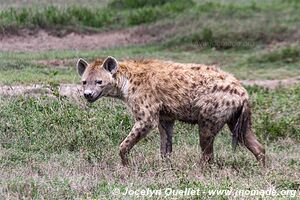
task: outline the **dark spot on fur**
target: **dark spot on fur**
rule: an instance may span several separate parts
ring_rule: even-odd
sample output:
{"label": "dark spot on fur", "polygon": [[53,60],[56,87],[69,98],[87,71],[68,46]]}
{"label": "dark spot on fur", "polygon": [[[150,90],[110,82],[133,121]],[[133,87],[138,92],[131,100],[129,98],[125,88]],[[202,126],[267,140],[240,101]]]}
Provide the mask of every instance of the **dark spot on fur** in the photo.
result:
{"label": "dark spot on fur", "polygon": [[226,103],[226,100],[223,100],[222,103],[223,107]]}
{"label": "dark spot on fur", "polygon": [[144,127],[147,129],[149,129],[153,126],[152,125],[148,124]]}
{"label": "dark spot on fur", "polygon": [[230,86],[228,84],[224,89],[223,91],[225,92],[229,90]]}
{"label": "dark spot on fur", "polygon": [[[136,139],[137,140],[139,140],[141,137],[141,132],[139,132],[141,131],[137,132]],[[142,129],[142,131],[143,131],[143,130]]]}
{"label": "dark spot on fur", "polygon": [[136,103],[135,108],[137,111],[140,110],[140,106],[137,104]]}
{"label": "dark spot on fur", "polygon": [[176,72],[174,72],[173,75],[173,76],[177,77],[175,76],[179,76],[180,75]]}
{"label": "dark spot on fur", "polygon": [[247,93],[243,92],[242,91],[241,96],[245,96],[245,94]]}
{"label": "dark spot on fur", "polygon": [[175,96],[174,97],[176,101],[180,101],[179,95],[178,97],[177,95]]}
{"label": "dark spot on fur", "polygon": [[125,141],[125,143],[129,143],[130,142],[127,138]]}
{"label": "dark spot on fur", "polygon": [[151,121],[151,117],[149,116],[147,119],[148,123],[149,122]]}
{"label": "dark spot on fur", "polygon": [[[145,73],[140,73],[135,75],[138,77],[141,78],[145,76]],[[139,84],[140,84],[140,82],[136,83]]]}
{"label": "dark spot on fur", "polygon": [[226,106],[229,106],[230,104],[230,102],[228,100],[226,103]]}
{"label": "dark spot on fur", "polygon": [[223,85],[221,85],[218,90],[221,91],[223,90]]}
{"label": "dark spot on fur", "polygon": [[144,106],[148,109],[149,107],[149,105]]}
{"label": "dark spot on fur", "polygon": [[215,109],[218,108],[219,104],[217,101],[214,106]]}
{"label": "dark spot on fur", "polygon": [[217,85],[214,85],[212,92],[213,93],[216,91],[217,87]]}
{"label": "dark spot on fur", "polygon": [[135,87],[133,87],[132,90],[133,94],[135,91]]}
{"label": "dark spot on fur", "polygon": [[192,83],[192,88],[196,88],[197,85],[194,83]]}
{"label": "dark spot on fur", "polygon": [[210,112],[214,109],[212,107],[208,107],[207,111]]}
{"label": "dark spot on fur", "polygon": [[175,89],[175,87],[170,87],[170,91],[174,91]]}
{"label": "dark spot on fur", "polygon": [[184,77],[182,76],[181,76],[177,79],[180,81],[184,81]]}
{"label": "dark spot on fur", "polygon": [[236,88],[234,90],[234,94],[238,94],[238,92]]}
{"label": "dark spot on fur", "polygon": [[231,103],[232,103],[232,106],[235,106],[235,101],[233,99]]}

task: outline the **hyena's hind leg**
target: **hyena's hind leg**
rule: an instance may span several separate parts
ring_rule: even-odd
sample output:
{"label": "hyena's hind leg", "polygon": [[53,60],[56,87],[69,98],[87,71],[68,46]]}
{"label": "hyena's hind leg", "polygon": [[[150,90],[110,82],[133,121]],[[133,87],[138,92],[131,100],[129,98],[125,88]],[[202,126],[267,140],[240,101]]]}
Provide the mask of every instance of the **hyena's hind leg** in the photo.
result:
{"label": "hyena's hind leg", "polygon": [[161,156],[164,157],[166,157],[170,155],[172,151],[172,139],[174,123],[174,120],[159,120],[158,130],[159,128],[161,142],[160,147]]}
{"label": "hyena's hind leg", "polygon": [[207,164],[205,163],[213,162],[214,154],[214,150],[213,145],[215,137],[219,131],[220,131],[223,126],[223,125],[216,124],[209,120],[201,119],[201,121],[199,123],[199,130],[200,146],[202,151],[202,155],[200,161],[200,165],[203,166]]}
{"label": "hyena's hind leg", "polygon": [[[238,141],[238,142],[244,144],[247,148],[249,150],[253,153],[256,158],[263,168],[264,166],[265,168],[265,150],[261,143],[258,141],[255,135],[252,130],[251,125],[250,118],[249,118],[247,126],[246,132],[245,132],[243,137],[241,139],[239,136]],[[238,120],[237,118],[233,118],[227,123],[229,127],[229,128],[234,135],[234,133],[235,129],[238,122]]]}

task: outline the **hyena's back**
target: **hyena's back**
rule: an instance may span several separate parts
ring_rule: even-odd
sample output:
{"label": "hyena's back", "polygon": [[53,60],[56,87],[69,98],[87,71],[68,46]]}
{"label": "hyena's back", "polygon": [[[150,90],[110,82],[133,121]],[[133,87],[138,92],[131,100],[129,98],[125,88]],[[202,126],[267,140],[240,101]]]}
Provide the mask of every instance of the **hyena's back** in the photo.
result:
{"label": "hyena's back", "polygon": [[231,75],[220,70],[212,66],[199,65],[195,64],[186,64],[157,61],[148,62],[146,68],[141,64],[140,64],[137,71],[140,72],[143,70],[143,80],[141,80],[141,85],[144,89],[147,88],[144,92],[150,89],[149,94],[153,94],[153,101],[161,103],[161,117],[172,118],[191,123],[197,123],[202,119],[216,123],[225,123],[229,118],[233,116],[235,112],[242,107],[244,102],[248,101],[248,95],[246,91],[241,85],[238,80]]}

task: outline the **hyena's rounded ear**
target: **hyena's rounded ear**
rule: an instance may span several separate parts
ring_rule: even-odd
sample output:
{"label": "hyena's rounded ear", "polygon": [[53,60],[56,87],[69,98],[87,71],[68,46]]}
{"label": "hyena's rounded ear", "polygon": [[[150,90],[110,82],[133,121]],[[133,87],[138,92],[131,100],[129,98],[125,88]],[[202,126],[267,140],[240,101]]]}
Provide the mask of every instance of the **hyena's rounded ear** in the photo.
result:
{"label": "hyena's rounded ear", "polygon": [[103,65],[104,69],[111,73],[111,74],[115,74],[117,72],[118,68],[118,64],[117,60],[113,57],[109,56],[110,57],[107,57],[103,63]]}
{"label": "hyena's rounded ear", "polygon": [[88,64],[84,59],[80,58],[77,62],[76,67],[77,65],[77,70],[79,75],[82,76],[85,70],[88,65]]}

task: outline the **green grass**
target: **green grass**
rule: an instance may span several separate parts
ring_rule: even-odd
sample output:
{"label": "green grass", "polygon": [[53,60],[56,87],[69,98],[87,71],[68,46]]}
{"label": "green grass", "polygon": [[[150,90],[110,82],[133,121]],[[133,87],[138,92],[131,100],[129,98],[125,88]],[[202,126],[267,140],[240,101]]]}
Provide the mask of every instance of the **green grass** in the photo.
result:
{"label": "green grass", "polygon": [[[25,97],[0,99],[0,171],[1,195],[8,195],[23,198],[55,198],[53,199],[86,197],[95,198],[113,198],[111,190],[118,188],[123,191],[129,186],[134,189],[142,189],[149,188],[156,189],[169,187],[174,188],[197,188],[207,192],[211,189],[243,189],[247,188],[256,189],[267,189],[271,186],[279,190],[286,189],[295,190],[299,188],[299,179],[298,172],[300,168],[300,164],[298,159],[300,139],[300,117],[299,113],[300,85],[293,88],[268,91],[254,87],[248,88],[253,103],[253,125],[256,133],[262,142],[266,146],[268,158],[268,171],[262,175],[253,155],[243,148],[239,148],[235,153],[231,148],[231,139],[228,130],[224,129],[219,135],[215,144],[216,161],[203,172],[196,163],[199,159],[198,138],[198,132],[197,127],[181,123],[176,123],[174,143],[174,153],[169,162],[161,160],[159,154],[159,136],[156,130],[135,146],[130,156],[132,163],[130,169],[121,169],[118,153],[118,144],[129,132],[133,122],[132,118],[124,106],[118,101],[107,99],[102,99],[89,107],[83,100],[75,103],[68,99],[59,99],[46,97],[34,98]],[[219,199],[227,198],[220,195]]]}
{"label": "green grass", "polygon": [[[109,99],[101,99],[91,106],[83,100],[75,100],[59,97],[0,97],[0,199],[92,199],[133,199],[129,196],[114,196],[111,190],[120,189],[123,193],[127,188],[138,189],[161,189],[170,188],[177,189],[194,188],[206,192],[192,199],[232,199],[233,197],[207,195],[211,189],[255,189],[298,190],[298,196],[276,196],[283,199],[299,199],[300,177],[299,147],[300,143],[300,84],[289,88],[280,88],[276,90],[267,90],[256,87],[248,87],[253,109],[253,126],[256,134],[267,150],[267,170],[262,173],[252,154],[242,147],[238,147],[236,152],[232,151],[230,134],[227,128],[223,129],[215,141],[215,162],[205,170],[200,169],[197,163],[200,157],[198,131],[198,127],[176,122],[173,153],[169,161],[161,160],[159,153],[159,135],[156,129],[133,148],[130,157],[132,162],[129,169],[121,168],[118,146],[130,131],[133,121],[128,111],[120,101]],[[56,0],[50,2],[32,0],[26,5],[16,1],[0,1],[0,26],[3,32],[17,33],[20,28],[35,29],[43,28],[51,32],[70,30],[77,31],[91,31],[108,30],[143,25],[143,34],[154,37],[153,43],[145,45],[134,45],[89,51],[80,51],[6,52],[0,51],[0,84],[13,85],[39,83],[55,86],[61,83],[80,83],[75,67],[76,61],[80,56],[90,61],[96,58],[111,55],[120,60],[127,58],[150,58],[197,63],[214,64],[242,79],[282,79],[300,76],[299,43],[298,31],[300,26],[299,8],[300,4],[299,0],[279,1],[270,0],[260,1],[229,0],[225,1],[205,1],[195,0],[191,3],[174,0],[157,0],[153,1],[137,0],[88,1],[72,0],[62,3]],[[41,65],[50,60],[66,60],[62,66]],[[254,199],[248,196],[242,199]]]}
{"label": "green grass", "polygon": [[283,63],[295,63],[299,61],[300,59],[300,50],[298,47],[288,46],[281,49],[274,51],[265,53],[261,55],[257,56],[253,58],[249,58],[249,62],[256,63],[274,63],[278,62]]}
{"label": "green grass", "polygon": [[75,5],[79,6],[80,5],[84,5],[88,7],[95,8],[95,7],[98,8],[106,7],[108,3],[109,0],[100,0],[102,1],[96,0],[67,0],[63,1],[59,0],[51,0],[51,2],[48,1],[50,0],[27,0],[25,4],[23,0],[0,0],[0,10],[3,10],[8,9],[12,7],[15,8],[32,7],[43,8],[50,5],[54,5],[60,7],[67,7],[71,5]]}
{"label": "green grass", "polygon": [[253,99],[252,105],[255,109],[254,114],[254,127],[259,137],[269,140],[272,140],[288,136],[295,137],[296,139],[300,139],[300,115],[299,110],[300,108],[297,102],[300,101],[300,87],[299,83],[296,87],[288,89],[279,89],[278,91],[274,91],[262,90],[258,88],[253,87],[248,89],[250,95]]}
{"label": "green grass", "polygon": [[11,8],[6,10],[0,11],[0,27],[4,32],[7,30],[16,30],[22,28],[34,29],[39,28],[50,30],[51,29],[68,29],[77,31],[98,29],[119,28],[146,23],[152,22],[162,18],[171,17],[179,13],[193,5],[192,1],[188,2],[176,1],[172,1],[161,6],[157,5],[146,6],[134,9],[119,10],[115,8],[111,7],[96,9],[76,5],[72,5],[67,7],[60,7],[51,5],[44,8],[25,7],[17,9]]}
{"label": "green grass", "polygon": [[[132,9],[145,7],[150,6],[160,6],[165,4],[168,3],[177,1],[175,0],[155,0],[151,1],[143,0],[112,0],[109,4],[108,6],[112,8],[123,9]],[[189,3],[188,1],[187,3]]]}
{"label": "green grass", "polygon": [[[281,49],[271,52],[271,53],[264,49],[260,50],[256,49],[252,50],[229,50],[225,51],[205,50],[201,50],[185,51],[173,49],[168,49],[155,45],[149,45],[145,46],[133,46],[116,48],[104,50],[84,51],[57,51],[30,53],[0,52],[1,65],[0,66],[1,71],[0,76],[0,84],[23,84],[38,83],[43,84],[51,82],[64,83],[79,83],[79,78],[75,69],[75,64],[78,58],[82,57],[90,61],[96,58],[110,55],[115,57],[119,60],[126,58],[138,59],[143,58],[153,58],[158,59],[171,60],[179,62],[212,64],[216,64],[225,71],[232,73],[237,77],[241,79],[287,79],[285,78],[300,76],[300,60],[296,57],[297,49],[283,55]],[[42,60],[61,60],[63,59],[70,60],[63,65],[59,67],[48,65],[37,64]],[[270,55],[272,55],[272,60],[269,59]],[[293,48],[288,46],[286,49]],[[288,63],[286,60],[290,60]]]}
{"label": "green grass", "polygon": [[98,6],[91,7],[74,4],[67,6],[48,5],[43,7],[26,7],[6,9],[0,11],[0,26],[3,32],[15,33],[21,28],[35,29],[40,28],[45,29],[51,32],[58,33],[64,30],[79,31],[93,31],[117,29],[143,24],[147,25],[143,34],[154,36],[159,44],[169,48],[194,49],[205,48],[215,48],[220,50],[233,49],[247,49],[268,44],[279,41],[297,41],[299,38],[297,31],[299,27],[300,18],[298,14],[299,3],[284,1],[279,2],[275,1],[252,1],[246,3],[242,1],[228,2],[194,1],[190,0],[184,2],[176,0],[158,0],[149,2],[142,0],[117,0],[109,2],[107,6],[99,8]]}

